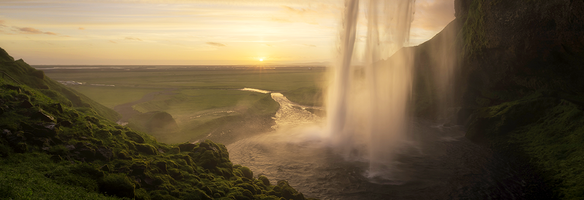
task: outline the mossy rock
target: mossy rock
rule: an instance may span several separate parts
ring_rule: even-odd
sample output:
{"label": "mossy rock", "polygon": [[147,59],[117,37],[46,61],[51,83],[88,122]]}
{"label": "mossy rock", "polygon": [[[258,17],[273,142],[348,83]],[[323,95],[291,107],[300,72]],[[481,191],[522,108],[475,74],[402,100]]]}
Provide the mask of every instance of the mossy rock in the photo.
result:
{"label": "mossy rock", "polygon": [[280,196],[286,199],[300,200],[304,200],[305,199],[303,194],[301,193],[300,193],[290,186],[288,182],[284,180],[280,180],[274,188],[275,193],[276,191],[277,196]]}
{"label": "mossy rock", "polygon": [[95,137],[99,138],[100,139],[108,139],[113,136],[111,132],[107,130],[99,130],[95,133]]}
{"label": "mossy rock", "polygon": [[554,98],[542,97],[541,94],[534,94],[534,95],[515,101],[503,103],[499,105],[483,108],[477,111],[471,118],[469,127],[465,136],[474,142],[481,143],[488,143],[488,141],[494,138],[499,137],[517,128],[536,121],[541,117],[546,108],[552,107],[558,103],[558,100]]}
{"label": "mossy rock", "polygon": [[136,132],[128,131],[130,132],[125,132],[126,137],[131,140],[137,143],[143,143],[145,142],[144,138],[137,133]]}
{"label": "mossy rock", "polygon": [[139,144],[135,144],[136,150],[142,153],[149,155],[157,155],[158,153],[157,149],[153,146],[149,144],[141,144],[137,143]]}
{"label": "mossy rock", "polygon": [[184,144],[179,144],[178,147],[179,147],[181,152],[192,152],[195,147],[198,147],[198,145],[189,143],[182,143]]}
{"label": "mossy rock", "polygon": [[258,177],[258,181],[259,179],[265,186],[269,186],[271,185],[269,179],[265,176],[261,175]]}
{"label": "mossy rock", "polygon": [[146,171],[148,168],[148,163],[145,162],[141,160],[133,160],[133,163],[131,167],[129,168],[132,170],[131,175],[143,175]]}
{"label": "mossy rock", "polygon": [[214,198],[210,196],[203,191],[199,189],[192,189],[187,192],[187,195],[183,198],[186,199],[192,199],[209,200],[214,199]]}
{"label": "mossy rock", "polygon": [[249,168],[245,167],[240,167],[239,169],[243,174],[243,176],[249,179],[253,179],[253,173]]}

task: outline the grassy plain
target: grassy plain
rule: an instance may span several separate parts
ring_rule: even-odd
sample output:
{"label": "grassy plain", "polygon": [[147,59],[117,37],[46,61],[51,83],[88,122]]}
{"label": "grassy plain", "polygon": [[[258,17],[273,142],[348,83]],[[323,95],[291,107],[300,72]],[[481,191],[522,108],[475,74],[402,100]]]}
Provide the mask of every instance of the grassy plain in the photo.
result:
{"label": "grassy plain", "polygon": [[[149,66],[145,67],[131,66],[74,67],[50,66],[35,66],[52,79],[60,81],[76,81],[84,84],[69,86],[77,91],[108,107],[113,108],[118,105],[139,100],[145,95],[154,92],[172,89],[172,94],[161,94],[148,101],[135,104],[133,108],[140,112],[163,111],[171,114],[179,126],[180,130],[167,133],[150,133],[163,142],[172,143],[180,143],[188,140],[193,141],[220,127],[228,125],[234,121],[241,121],[252,113],[256,116],[273,115],[277,110],[277,103],[264,101],[270,95],[238,90],[244,88],[253,88],[283,93],[291,100],[301,104],[318,105],[321,98],[317,95],[324,82],[325,68],[291,67],[270,68],[229,66],[223,67]],[[262,105],[268,109],[264,109],[260,112],[253,111],[259,109]]]}

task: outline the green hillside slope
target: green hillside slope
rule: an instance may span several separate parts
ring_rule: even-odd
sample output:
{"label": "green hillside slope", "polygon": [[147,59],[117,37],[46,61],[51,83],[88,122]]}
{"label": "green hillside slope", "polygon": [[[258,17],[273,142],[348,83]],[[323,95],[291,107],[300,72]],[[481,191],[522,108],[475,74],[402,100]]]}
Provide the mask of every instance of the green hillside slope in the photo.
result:
{"label": "green hillside slope", "polygon": [[0,81],[0,181],[0,198],[13,199],[102,199],[119,198],[144,199],[305,199],[303,195],[290,187],[286,181],[279,181],[274,185],[264,176],[254,177],[253,172],[246,167],[231,164],[226,146],[207,141],[196,144],[186,143],[174,146],[158,142],[152,137],[118,125],[112,121],[118,118],[116,113],[44,76],[42,72],[32,68],[21,60],[14,61],[4,50],[0,48],[0,69],[3,75]]}

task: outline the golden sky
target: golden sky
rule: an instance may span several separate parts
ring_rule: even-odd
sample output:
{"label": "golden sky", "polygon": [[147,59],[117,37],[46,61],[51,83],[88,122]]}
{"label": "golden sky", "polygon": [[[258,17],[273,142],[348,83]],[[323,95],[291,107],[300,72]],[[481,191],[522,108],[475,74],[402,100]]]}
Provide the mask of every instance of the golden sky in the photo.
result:
{"label": "golden sky", "polygon": [[[21,58],[33,65],[187,65],[247,65],[259,64],[262,58],[266,64],[306,63],[313,62],[330,62],[335,51],[340,19],[344,1],[340,0],[0,0],[0,46],[17,59]],[[412,26],[410,45],[416,45],[429,39],[446,26],[454,17],[453,0],[417,0],[415,17]]]}

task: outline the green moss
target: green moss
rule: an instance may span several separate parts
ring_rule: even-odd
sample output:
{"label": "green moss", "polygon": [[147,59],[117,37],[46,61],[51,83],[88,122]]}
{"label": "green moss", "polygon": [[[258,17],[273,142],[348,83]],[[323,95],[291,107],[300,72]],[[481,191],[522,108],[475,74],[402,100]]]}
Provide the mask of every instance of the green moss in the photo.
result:
{"label": "green moss", "polygon": [[[0,159],[0,189],[0,198],[5,199],[117,199],[113,197],[108,197],[91,191],[96,187],[96,181],[89,178],[83,178],[69,173],[70,169],[76,165],[69,162],[55,163],[51,160],[49,155],[43,154],[15,154],[10,158]],[[67,181],[74,181],[74,184],[66,184]]]}
{"label": "green moss", "polygon": [[485,16],[483,8],[487,2],[484,0],[473,0],[469,8],[466,20],[463,25],[462,29],[463,45],[463,52],[466,56],[470,56],[475,55],[481,51],[487,45],[487,41],[485,35],[484,24],[484,16]]}
{"label": "green moss", "polygon": [[[137,131],[118,125],[100,111],[100,106],[87,101],[80,95],[54,83],[50,78],[30,75],[35,72],[24,62],[18,61],[7,66],[0,62],[0,67],[6,67],[17,81],[0,80],[0,146],[0,194],[1,198],[24,199],[114,199],[118,197],[141,199],[204,199],[236,197],[240,199],[275,199],[287,193],[278,193],[273,191],[273,187],[253,179],[253,173],[247,168],[239,166],[234,171],[226,146],[209,141],[196,144],[168,145],[157,142],[154,138]],[[255,115],[266,115],[277,110],[277,104],[266,95],[256,103],[259,108],[246,114]],[[29,113],[41,113],[51,119],[47,121],[40,118],[30,117]],[[39,81],[50,86],[48,90],[35,84]],[[267,109],[259,109],[262,103],[270,103]],[[28,85],[15,85],[15,82],[22,82]]]}
{"label": "green moss", "polygon": [[513,143],[520,145],[527,155],[534,158],[532,161],[550,176],[552,180],[559,183],[557,190],[561,198],[570,199],[575,199],[584,196],[584,173],[583,169],[584,157],[584,147],[582,144],[584,140],[584,113],[581,106],[572,103],[568,101],[563,100],[549,109],[545,110],[544,115],[535,123],[520,128],[511,133]]}
{"label": "green moss", "polygon": [[539,93],[535,93],[519,100],[508,102],[502,104],[481,109],[467,130],[467,137],[472,140],[484,143],[497,149],[507,149],[507,151],[519,151],[514,154],[525,156],[527,161],[534,165],[550,185],[559,198],[574,199],[584,195],[584,172],[581,167],[584,162],[584,146],[580,144],[584,141],[584,112],[581,106],[565,99],[560,99]]}
{"label": "green moss", "polygon": [[269,186],[271,185],[268,178],[265,176],[261,175],[258,177],[258,181],[259,179],[265,186]]}

